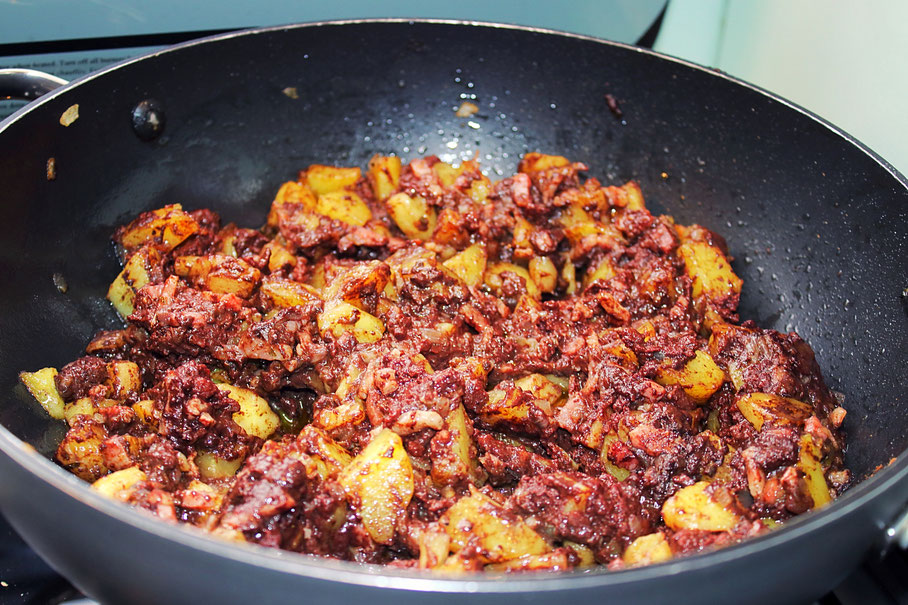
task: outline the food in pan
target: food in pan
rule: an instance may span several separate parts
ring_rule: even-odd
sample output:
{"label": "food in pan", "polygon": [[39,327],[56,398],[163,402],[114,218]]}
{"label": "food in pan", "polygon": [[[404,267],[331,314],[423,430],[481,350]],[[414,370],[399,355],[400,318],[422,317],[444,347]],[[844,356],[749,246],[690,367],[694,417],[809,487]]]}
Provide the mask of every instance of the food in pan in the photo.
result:
{"label": "food in pan", "polygon": [[515,571],[638,566],[738,542],[828,502],[848,486],[840,427],[845,414],[824,382],[810,347],[799,337],[740,322],[736,312],[742,284],[730,266],[725,241],[711,230],[649,213],[638,185],[607,186],[584,176],[587,167],[562,157],[529,153],[514,176],[492,183],[472,160],[455,167],[430,156],[402,165],[400,158],[376,156],[366,169],[313,165],[280,188],[261,230],[222,224],[215,212],[172,205],[142,214],[114,234],[124,266],[107,295],[127,325],[97,334],[83,356],[62,368],[21,373],[23,383],[51,415],[70,425],[55,459],[99,491],[170,521],[192,524],[225,538],[355,561],[448,571]]}

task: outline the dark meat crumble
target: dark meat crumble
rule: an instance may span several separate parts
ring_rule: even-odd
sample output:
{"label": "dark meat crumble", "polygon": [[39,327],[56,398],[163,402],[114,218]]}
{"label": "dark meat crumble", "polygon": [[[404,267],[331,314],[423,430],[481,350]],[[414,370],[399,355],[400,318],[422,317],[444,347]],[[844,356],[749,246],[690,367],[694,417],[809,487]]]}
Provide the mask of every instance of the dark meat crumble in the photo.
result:
{"label": "dark meat crumble", "polygon": [[825,385],[811,349],[798,335],[765,330],[736,316],[742,282],[732,271],[723,237],[699,225],[683,226],[647,210],[638,185],[608,186],[583,175],[586,165],[534,152],[522,158],[517,175],[492,183],[472,160],[455,167],[430,156],[402,165],[400,158],[375,156],[366,170],[313,165],[280,188],[261,230],[222,224],[217,213],[173,205],[143,214],[114,234],[124,265],[108,295],[127,327],[99,333],[80,358],[62,368],[21,373],[22,381],[50,413],[70,425],[55,458],[103,493],[171,521],[192,524],[226,538],[360,562],[450,571],[560,570],[599,565],[615,568],[657,562],[761,534],[792,516],[825,505],[849,484],[842,460],[844,412]]}

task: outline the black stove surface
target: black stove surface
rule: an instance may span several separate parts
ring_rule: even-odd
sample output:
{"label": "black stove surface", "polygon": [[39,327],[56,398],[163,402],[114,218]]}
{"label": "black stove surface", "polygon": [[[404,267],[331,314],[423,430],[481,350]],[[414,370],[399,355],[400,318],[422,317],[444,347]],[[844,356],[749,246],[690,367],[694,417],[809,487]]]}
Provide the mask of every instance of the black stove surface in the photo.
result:
{"label": "black stove surface", "polygon": [[[41,558],[30,549],[0,515],[0,605],[55,605],[65,603],[72,605],[88,605],[92,603],[65,579],[52,570]],[[908,605],[908,553],[896,549],[882,560],[869,562],[852,574],[834,590],[817,601],[814,605]]]}

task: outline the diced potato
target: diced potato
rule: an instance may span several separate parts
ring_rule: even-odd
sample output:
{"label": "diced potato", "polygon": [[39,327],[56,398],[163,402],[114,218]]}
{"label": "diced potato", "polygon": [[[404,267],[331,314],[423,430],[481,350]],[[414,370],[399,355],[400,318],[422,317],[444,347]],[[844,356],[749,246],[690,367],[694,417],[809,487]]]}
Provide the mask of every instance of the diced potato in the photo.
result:
{"label": "diced potato", "polygon": [[117,498],[123,492],[128,490],[136,484],[147,479],[146,475],[137,465],[114,472],[99,479],[92,484],[91,488],[110,498]]}
{"label": "diced potato", "polygon": [[607,433],[602,438],[602,446],[600,458],[606,470],[619,481],[624,481],[630,475],[630,471],[613,463],[608,456],[609,446],[616,441],[620,441],[620,437],[614,433]]}
{"label": "diced potato", "polygon": [[832,499],[821,462],[821,452],[814,440],[809,434],[802,434],[800,441],[799,459],[796,467],[804,473],[809,495],[813,500],[813,509],[819,508],[830,503]]}
{"label": "diced potato", "polygon": [[583,544],[576,543],[571,541],[565,540],[563,544],[574,551],[580,559],[580,563],[576,566],[581,569],[591,567],[597,564],[593,550],[589,547]]}
{"label": "diced potato", "polygon": [[339,299],[352,305],[365,312],[375,311],[378,298],[389,284],[391,277],[390,267],[384,262],[378,260],[357,263],[327,284],[324,291],[326,300]]}
{"label": "diced potato", "polygon": [[120,273],[110,285],[107,296],[119,314],[125,318],[132,314],[134,310],[134,300],[136,292],[150,282],[148,271],[152,262],[157,262],[159,256],[157,252],[151,249],[143,249],[134,253],[129,259]]}
{"label": "diced potato", "polygon": [[324,465],[324,472],[320,469],[323,478],[334,477],[352,462],[353,456],[342,446],[336,442],[323,430],[310,424],[303,428],[298,439],[309,445],[309,452]]}
{"label": "diced potato", "polygon": [[536,299],[540,299],[540,292],[536,284],[532,279],[527,269],[511,263],[500,262],[492,264],[488,268],[485,277],[485,284],[489,286],[497,296],[501,296],[502,281],[501,274],[505,272],[510,272],[515,274],[524,279],[527,294]]}
{"label": "diced potato", "polygon": [[458,177],[465,169],[465,165],[462,164],[456,168],[450,164],[445,162],[437,162],[432,166],[432,170],[436,173],[438,179],[442,186],[447,188],[452,186]]}
{"label": "diced potato", "polygon": [[425,199],[420,196],[411,197],[403,191],[390,197],[386,202],[388,212],[400,230],[409,238],[424,240],[430,239],[435,230],[437,219],[435,209],[428,205]]}
{"label": "diced potato", "polygon": [[576,269],[575,265],[570,260],[566,260],[562,267],[561,276],[567,285],[566,290],[566,295],[571,295],[575,294],[577,290]]}
{"label": "diced potato", "polygon": [[468,194],[473,201],[479,204],[485,204],[491,191],[492,185],[490,181],[487,177],[483,176],[481,178],[473,181],[466,193]]}
{"label": "diced potato", "polygon": [[260,271],[240,259],[225,255],[210,255],[208,256],[181,256],[176,258],[174,262],[174,272],[178,275],[203,286],[210,291],[222,294],[234,294],[242,298],[248,298],[252,295],[262,278]]}
{"label": "diced potato", "polygon": [[316,207],[317,213],[332,219],[356,226],[362,226],[372,219],[372,213],[368,206],[356,193],[348,191],[331,191],[319,195]]}
{"label": "diced potato", "polygon": [[243,462],[243,458],[238,458],[234,460],[223,459],[209,452],[201,452],[196,454],[194,461],[199,471],[200,476],[205,480],[219,479],[234,476],[241,466]]}
{"label": "diced potato", "polygon": [[656,381],[662,385],[679,385],[695,403],[704,403],[719,389],[725,380],[725,374],[716,364],[708,353],[698,350],[693,358],[688,361],[683,367],[676,369],[669,367],[660,368],[657,372]]}
{"label": "diced potato", "polygon": [[480,243],[475,243],[442,263],[444,267],[450,270],[462,281],[468,286],[475,287],[482,283],[484,273],[485,273],[487,261],[487,255],[484,245]]}
{"label": "diced potato", "polygon": [[[72,426],[78,416],[90,416],[97,412],[99,407],[108,407],[106,406],[99,406],[89,397],[82,397],[70,403],[66,404],[63,409],[63,417],[66,419],[66,423]],[[118,402],[107,399],[105,403],[112,405]]]}
{"label": "diced potato", "polygon": [[666,561],[672,558],[672,551],[664,535],[660,531],[650,534],[638,537],[627,547],[622,557],[624,563],[630,566],[646,565]]}
{"label": "diced potato", "polygon": [[554,263],[549,257],[543,256],[538,256],[533,258],[529,262],[528,271],[537,288],[542,292],[550,293],[554,291],[557,285],[558,277],[558,270]]}
{"label": "diced potato", "polygon": [[786,426],[797,425],[804,422],[813,412],[812,406],[792,398],[784,398],[776,395],[763,393],[750,393],[738,398],[736,402],[737,407],[748,421],[759,431],[765,422]]}
{"label": "diced potato", "polygon": [[520,389],[533,395],[535,399],[547,402],[550,407],[554,408],[562,401],[565,395],[565,391],[563,387],[542,374],[534,373],[522,377],[515,380],[514,383]]}
{"label": "diced potato", "polygon": [[[528,385],[526,390],[514,383],[512,387],[508,382],[501,383],[488,392],[488,401],[479,411],[478,415],[482,421],[491,425],[503,425],[513,429],[520,429],[531,434],[538,431],[535,415],[537,409],[549,417],[553,417],[552,398],[553,392],[557,392],[558,401],[562,395],[562,390],[539,374],[532,375],[546,382],[549,386],[535,385]],[[530,390],[535,386],[540,390],[537,394]],[[529,393],[532,397],[526,397],[525,393]]]}
{"label": "diced potato", "polygon": [[708,481],[701,481],[683,488],[667,499],[662,508],[663,518],[667,526],[675,530],[689,529],[711,531],[729,531],[737,525],[740,519],[737,513],[714,500],[706,490],[709,485]]}
{"label": "diced potato", "polygon": [[152,427],[156,427],[158,423],[158,419],[156,414],[154,401],[150,399],[144,399],[133,404],[132,408],[141,422]]}
{"label": "diced potato", "polygon": [[56,456],[57,461],[66,469],[86,481],[93,482],[107,473],[107,468],[100,450],[101,443],[107,436],[103,428],[95,423],[83,423],[70,429],[57,449]]}
{"label": "diced potato", "polygon": [[373,540],[381,544],[390,544],[393,540],[396,525],[406,518],[406,510],[414,491],[413,471],[409,457],[399,436],[389,429],[383,429],[341,473],[337,479],[344,489],[349,503],[357,510],[365,528]]}
{"label": "diced potato", "polygon": [[317,321],[320,332],[324,335],[331,333],[336,339],[349,331],[359,343],[371,343],[380,340],[384,333],[384,323],[378,318],[346,302],[336,302],[326,307],[323,313],[318,315]]}
{"label": "diced potato", "polygon": [[64,402],[55,385],[55,378],[58,372],[54,367],[48,367],[32,372],[20,372],[19,378],[29,392],[53,419],[64,420]]}
{"label": "diced potato", "polygon": [[382,201],[389,197],[398,188],[401,171],[401,161],[399,157],[393,156],[384,156],[374,155],[369,163],[368,172],[368,177],[377,200]]}
{"label": "diced potato", "polygon": [[529,571],[542,570],[557,571],[570,569],[567,553],[564,549],[538,555],[527,555],[501,562],[487,565],[486,569],[492,571]]}
{"label": "diced potato", "polygon": [[266,276],[263,280],[260,287],[260,294],[276,307],[284,308],[303,305],[322,300],[319,292],[311,286],[291,280]]}
{"label": "diced potato", "polygon": [[287,248],[276,241],[272,240],[263,247],[263,250],[269,252],[268,271],[272,273],[284,267],[295,267],[297,263],[297,259]]}
{"label": "diced potato", "polygon": [[518,171],[522,173],[530,173],[548,169],[568,166],[572,163],[568,159],[562,156],[544,154],[537,152],[530,152],[525,154],[518,166]]}
{"label": "diced potato", "polygon": [[696,298],[702,295],[711,300],[721,301],[741,292],[742,281],[733,271],[728,261],[720,249],[703,242],[691,241],[681,245],[678,249],[678,253],[683,261],[687,273],[692,279],[692,295]]}
{"label": "diced potato", "polygon": [[109,384],[112,388],[114,398],[121,400],[125,399],[129,394],[137,392],[141,389],[142,383],[140,370],[137,364],[131,361],[115,360],[108,363],[107,367],[109,378]]}
{"label": "diced potato", "polygon": [[280,426],[280,420],[278,416],[271,408],[267,401],[250,390],[223,383],[216,386],[240,405],[240,410],[233,414],[233,420],[249,434],[264,439],[270,437]]}
{"label": "diced potato", "polygon": [[619,189],[623,192],[626,204],[626,208],[630,210],[645,210],[644,198],[641,190],[638,184],[633,181],[629,181]]}
{"label": "diced potato", "polygon": [[440,522],[450,536],[453,550],[458,551],[463,548],[471,537],[476,539],[480,548],[480,559],[485,563],[497,563],[529,555],[541,555],[551,550],[549,544],[520,518],[508,512],[488,497],[476,490],[472,490],[472,495],[460,499],[442,515]]}
{"label": "diced potato", "polygon": [[614,266],[611,260],[607,258],[603,258],[601,262],[591,271],[584,276],[583,283],[583,288],[585,289],[598,280],[607,281],[615,277],[616,273]]}
{"label": "diced potato", "polygon": [[467,415],[463,405],[458,405],[456,409],[445,418],[444,428],[448,434],[439,433],[440,437],[432,441],[432,452],[442,450],[445,454],[433,455],[431,474],[434,481],[441,485],[451,485],[466,479],[475,483],[479,482],[481,472],[479,468],[475,450],[472,444],[472,423]]}
{"label": "diced potato", "polygon": [[438,568],[447,561],[450,550],[450,537],[438,523],[431,523],[424,529],[420,531],[416,539],[419,546],[419,569],[429,569]]}
{"label": "diced potato", "polygon": [[182,210],[182,205],[174,204],[153,211],[142,213],[138,218],[127,225],[119,237],[120,244],[125,248],[130,251],[147,244],[164,251],[170,251],[200,229],[199,225],[191,216]]}
{"label": "diced potato", "polygon": [[327,193],[331,193],[351,188],[361,179],[361,170],[358,166],[349,168],[320,165],[310,165],[305,174],[305,182],[318,197]]}
{"label": "diced potato", "polygon": [[439,244],[457,247],[469,240],[469,235],[463,226],[463,220],[460,214],[454,210],[449,208],[443,208],[438,215],[432,240]]}
{"label": "diced potato", "polygon": [[362,422],[365,418],[365,413],[363,405],[361,402],[354,400],[345,402],[337,407],[322,410],[317,413],[313,421],[317,426],[329,432],[333,431],[346,426],[353,426]]}

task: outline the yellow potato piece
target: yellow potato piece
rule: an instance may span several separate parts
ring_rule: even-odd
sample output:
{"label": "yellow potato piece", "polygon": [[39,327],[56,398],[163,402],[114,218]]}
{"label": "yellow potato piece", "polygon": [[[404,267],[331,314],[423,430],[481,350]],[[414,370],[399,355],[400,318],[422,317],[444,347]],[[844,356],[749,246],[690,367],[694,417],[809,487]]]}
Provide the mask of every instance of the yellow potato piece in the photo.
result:
{"label": "yellow potato piece", "polygon": [[400,230],[408,237],[414,239],[426,240],[430,239],[436,227],[437,219],[435,209],[429,206],[424,198],[419,196],[411,197],[403,191],[390,197],[386,202],[387,209],[391,217]]}
{"label": "yellow potato piece", "polygon": [[557,285],[558,277],[558,271],[553,261],[548,257],[533,257],[529,262],[528,271],[537,288],[542,292],[550,293],[554,291]]}
{"label": "yellow potato piece", "polygon": [[356,193],[348,191],[329,191],[318,196],[316,207],[317,213],[332,219],[356,226],[362,226],[372,219],[372,213],[368,206]]}
{"label": "yellow potato piece", "polygon": [[240,259],[226,255],[210,255],[208,256],[181,256],[176,258],[174,262],[174,272],[180,276],[202,285],[209,291],[222,294],[233,294],[243,298],[248,298],[252,295],[262,278],[260,271]]}
{"label": "yellow potato piece", "polygon": [[710,483],[706,481],[701,481],[683,488],[667,499],[662,508],[663,518],[667,526],[675,530],[689,529],[711,531],[728,531],[735,527],[740,519],[736,513],[723,506],[711,498],[706,489]]}
{"label": "yellow potato piece", "polygon": [[373,540],[381,544],[390,544],[393,540],[396,525],[406,519],[406,510],[414,491],[414,483],[412,466],[408,455],[399,436],[389,429],[383,429],[349,465],[340,473],[338,480],[344,489],[349,503],[357,510],[365,528]]}
{"label": "yellow potato piece", "polygon": [[107,367],[109,378],[109,382],[117,399],[123,400],[131,393],[138,392],[142,386],[140,369],[136,363],[129,361],[116,360],[109,363]]}
{"label": "yellow potato piece", "polygon": [[448,439],[433,440],[433,453],[437,447],[447,450],[446,455],[433,456],[431,472],[431,476],[436,483],[442,485],[450,485],[466,479],[478,484],[481,474],[472,444],[472,424],[468,425],[469,419],[463,405],[459,405],[445,419],[444,428],[451,434]]}
{"label": "yellow potato piece", "polygon": [[522,173],[530,173],[548,169],[569,166],[571,162],[566,158],[562,156],[544,154],[537,152],[530,152],[525,154],[518,166],[518,171]]}
{"label": "yellow potato piece", "polygon": [[535,299],[539,299],[541,294],[535,282],[530,276],[528,270],[512,263],[501,262],[495,263],[488,267],[485,278],[485,284],[489,286],[498,296],[501,296],[502,281],[501,274],[505,272],[511,272],[523,278],[527,294]]}
{"label": "yellow potato piece", "polygon": [[382,156],[376,155],[370,160],[368,168],[368,177],[377,200],[384,200],[390,196],[398,188],[402,165],[399,157],[393,156]]}
{"label": "yellow potato piece", "polygon": [[353,187],[361,177],[361,169],[358,167],[347,168],[322,165],[311,165],[307,170],[305,174],[305,182],[317,196],[321,196],[327,193],[335,192]]}
{"label": "yellow potato piece", "polygon": [[276,307],[284,308],[303,305],[321,300],[321,296],[316,289],[306,284],[286,279],[268,276],[263,279],[260,288],[260,294],[267,299]]}
{"label": "yellow potato piece", "polygon": [[209,452],[200,452],[195,456],[194,461],[199,471],[201,477],[206,480],[219,479],[235,475],[243,463],[243,459],[239,458],[232,460],[220,458]]}
{"label": "yellow potato piece", "polygon": [[54,367],[48,367],[32,372],[20,372],[19,378],[29,392],[53,419],[64,420],[64,402],[57,389],[54,380],[58,372]]}
{"label": "yellow potato piece", "polygon": [[551,550],[549,544],[520,518],[507,513],[502,507],[480,492],[474,489],[471,496],[460,499],[442,515],[440,521],[451,538],[452,549],[456,552],[465,546],[471,537],[476,539],[481,547],[480,558],[485,563],[497,563],[529,555],[541,555]]}
{"label": "yellow potato piece", "polygon": [[323,335],[332,334],[336,339],[349,331],[359,343],[371,343],[380,340],[384,333],[384,323],[378,318],[346,302],[335,302],[325,307],[324,313],[319,314],[317,320],[319,330]]}
{"label": "yellow potato piece", "polygon": [[770,422],[777,425],[796,425],[801,423],[813,414],[813,408],[809,405],[798,400],[765,393],[750,393],[738,398],[736,402],[737,407],[748,421],[759,431],[765,422]]}
{"label": "yellow potato piece", "polygon": [[108,497],[113,498],[117,498],[119,494],[132,487],[136,484],[147,479],[146,474],[137,466],[133,466],[122,470],[116,471],[99,479],[92,484],[91,488]]}
{"label": "yellow potato piece", "polygon": [[613,263],[607,258],[605,258],[590,272],[585,275],[583,281],[583,288],[585,289],[598,280],[607,281],[615,277],[616,273]]}
{"label": "yellow potato piece", "polygon": [[660,532],[637,537],[627,548],[622,557],[624,563],[630,566],[634,566],[651,564],[666,561],[672,558],[672,551],[664,535]]}
{"label": "yellow potato piece", "polygon": [[442,265],[451,271],[462,281],[468,286],[475,287],[482,283],[484,273],[485,273],[487,261],[487,255],[484,245],[480,243],[476,243],[461,251],[442,263]]}
{"label": "yellow potato piece", "polygon": [[278,416],[271,408],[266,400],[250,390],[223,383],[216,386],[240,405],[240,410],[233,414],[233,420],[244,429],[246,433],[263,439],[270,437],[280,426],[280,420]]}
{"label": "yellow potato piece", "polygon": [[119,314],[125,318],[132,314],[134,310],[134,300],[136,292],[150,282],[148,270],[152,262],[156,262],[158,258],[158,253],[150,249],[144,249],[136,252],[131,256],[120,273],[111,284],[108,291],[107,297]]}
{"label": "yellow potato piece", "polygon": [[603,436],[602,441],[602,446],[600,458],[608,472],[619,481],[624,481],[630,475],[630,471],[622,467],[616,465],[608,458],[608,451],[610,444],[616,441],[620,441],[620,437],[614,433],[608,433]]}
{"label": "yellow potato piece", "polygon": [[184,241],[199,230],[199,225],[190,215],[183,211],[181,204],[173,204],[144,214],[128,225],[120,238],[120,243],[128,250],[132,250],[146,244],[152,244],[157,248],[167,251],[171,250]]}
{"label": "yellow potato piece", "polygon": [[704,242],[690,241],[678,247],[678,253],[683,261],[688,275],[693,280],[692,287],[692,295],[696,298],[702,295],[711,300],[720,301],[730,296],[741,292],[742,281],[733,271],[728,261],[721,250]]}
{"label": "yellow potato piece", "polygon": [[798,469],[804,473],[808,491],[814,502],[814,509],[822,507],[830,503],[832,499],[821,462],[821,453],[820,449],[809,434],[801,435],[800,444],[799,459],[797,465]]}
{"label": "yellow potato piece", "polygon": [[695,403],[704,403],[719,389],[725,380],[725,374],[717,365],[708,353],[698,350],[693,357],[683,367],[676,369],[669,367],[660,368],[656,376],[656,382],[662,385],[679,385]]}

